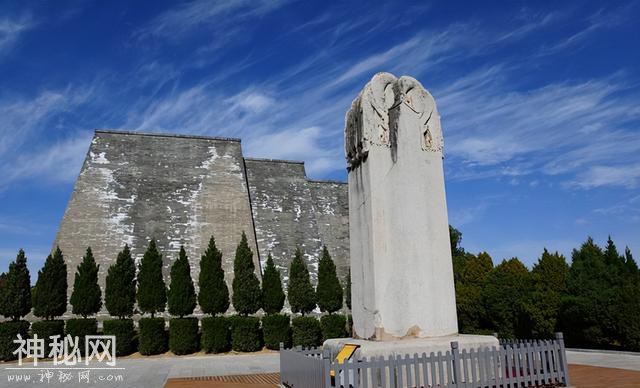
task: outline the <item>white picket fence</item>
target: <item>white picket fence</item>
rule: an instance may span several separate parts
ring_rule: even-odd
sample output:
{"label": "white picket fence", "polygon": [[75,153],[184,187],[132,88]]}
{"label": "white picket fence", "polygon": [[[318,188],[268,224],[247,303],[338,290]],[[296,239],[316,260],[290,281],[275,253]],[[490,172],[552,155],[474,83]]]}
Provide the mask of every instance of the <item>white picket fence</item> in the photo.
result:
{"label": "white picket fence", "polygon": [[[556,333],[556,340],[537,340],[501,341],[500,347],[465,350],[459,351],[457,342],[451,342],[451,351],[369,359],[356,357],[342,364],[335,362],[332,354],[317,348],[280,350],[281,373],[281,384],[291,388],[327,388],[332,387],[357,388],[452,387],[481,388],[501,387],[506,388],[546,386],[570,386],[563,338],[561,333]],[[331,376],[330,371],[334,371],[334,377]]]}

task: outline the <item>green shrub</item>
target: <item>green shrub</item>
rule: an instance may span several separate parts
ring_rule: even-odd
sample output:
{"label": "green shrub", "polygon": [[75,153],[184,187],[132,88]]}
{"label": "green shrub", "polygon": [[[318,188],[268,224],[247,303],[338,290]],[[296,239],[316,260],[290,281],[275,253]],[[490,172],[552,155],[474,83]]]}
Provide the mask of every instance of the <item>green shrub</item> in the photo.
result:
{"label": "green shrub", "polygon": [[49,337],[58,335],[62,338],[64,335],[65,322],[62,320],[45,320],[33,322],[31,326],[32,336],[33,338],[36,334],[38,338],[44,339],[45,345],[45,357],[48,357],[51,349],[51,340]]}
{"label": "green shrub", "polygon": [[229,318],[231,329],[232,349],[236,351],[245,352],[253,352],[261,350],[262,346],[262,339],[259,318],[248,316],[233,316]]}
{"label": "green shrub", "polygon": [[274,314],[272,315],[268,315],[262,318],[262,327],[265,345],[268,349],[277,350],[279,349],[279,344],[284,343],[285,348],[291,348],[291,331],[290,318],[288,315],[280,314]]}
{"label": "green shrub", "polygon": [[134,327],[134,323],[132,319],[115,319],[113,320],[108,320],[103,322],[103,334],[115,336],[116,340],[116,352],[117,356],[125,356],[135,352],[136,350],[136,333]]}
{"label": "green shrub", "polygon": [[164,318],[141,318],[139,321],[139,352],[143,355],[152,355],[164,353],[168,350],[167,335],[165,328],[165,322]]}
{"label": "green shrub", "polygon": [[294,346],[312,347],[322,345],[322,333],[320,323],[315,317],[309,316],[303,316],[292,319],[292,336]]}
{"label": "green shrub", "polygon": [[347,320],[344,315],[336,314],[322,316],[320,321],[322,332],[323,341],[324,340],[336,338],[344,338],[348,336],[347,329]]}
{"label": "green shrub", "polygon": [[351,314],[348,314],[347,317],[347,337],[353,337],[353,318]]}
{"label": "green shrub", "polygon": [[65,331],[65,335],[70,335],[73,337],[78,337],[78,347],[80,350],[81,354],[84,354],[86,345],[85,344],[85,337],[88,335],[97,335],[97,323],[96,319],[92,318],[88,318],[86,319],[70,319],[66,321]]}
{"label": "green shrub", "polygon": [[18,358],[13,353],[17,348],[18,344],[13,343],[13,340],[16,340],[19,333],[24,340],[28,337],[29,326],[29,322],[21,320],[19,321],[9,321],[0,323],[0,360],[4,361]]}
{"label": "green shrub", "polygon": [[197,352],[199,348],[198,319],[194,317],[188,318],[175,318],[170,320],[169,325],[169,347],[172,352],[177,355],[191,354]]}
{"label": "green shrub", "polygon": [[218,353],[230,351],[230,324],[229,319],[221,316],[219,317],[206,317],[201,320],[202,326],[202,338],[201,336],[202,349],[207,353]]}

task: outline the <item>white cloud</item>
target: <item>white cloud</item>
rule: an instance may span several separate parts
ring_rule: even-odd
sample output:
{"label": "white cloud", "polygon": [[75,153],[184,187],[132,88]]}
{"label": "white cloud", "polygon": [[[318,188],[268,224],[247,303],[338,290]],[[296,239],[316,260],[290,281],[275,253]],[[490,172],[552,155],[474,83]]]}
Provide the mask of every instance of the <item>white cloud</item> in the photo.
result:
{"label": "white cloud", "polygon": [[605,186],[618,186],[630,188],[636,188],[640,183],[640,163],[634,164],[618,166],[606,166],[598,165],[589,167],[587,171],[578,174],[575,180],[569,183],[569,185],[584,188],[591,188]]}
{"label": "white cloud", "polygon": [[213,37],[218,40],[237,34],[240,22],[264,15],[284,5],[287,1],[281,0],[225,0],[212,2],[207,0],[196,0],[189,2],[182,3],[160,14],[145,26],[138,30],[134,35],[140,39],[155,37],[176,41],[196,30],[210,30],[214,32]]}
{"label": "white cloud", "polygon": [[0,18],[0,57],[11,49],[18,40],[21,35],[35,26],[35,24],[30,17],[12,18],[4,17],[6,18]]}

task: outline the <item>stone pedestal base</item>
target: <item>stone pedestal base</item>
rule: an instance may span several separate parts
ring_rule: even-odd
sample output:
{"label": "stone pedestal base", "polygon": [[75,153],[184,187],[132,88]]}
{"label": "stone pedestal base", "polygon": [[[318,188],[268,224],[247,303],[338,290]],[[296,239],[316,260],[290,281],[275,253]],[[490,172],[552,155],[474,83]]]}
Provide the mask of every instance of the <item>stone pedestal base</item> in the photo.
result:
{"label": "stone pedestal base", "polygon": [[365,357],[369,359],[372,357],[384,357],[409,354],[409,355],[426,353],[427,355],[431,352],[437,353],[440,350],[443,354],[451,349],[451,342],[457,341],[461,352],[463,348],[468,350],[495,346],[498,347],[499,343],[498,339],[492,336],[459,334],[459,335],[425,338],[414,338],[392,341],[374,341],[350,338],[330,339],[324,342],[324,349],[330,349],[334,356],[346,343],[360,345],[359,351],[360,357]]}

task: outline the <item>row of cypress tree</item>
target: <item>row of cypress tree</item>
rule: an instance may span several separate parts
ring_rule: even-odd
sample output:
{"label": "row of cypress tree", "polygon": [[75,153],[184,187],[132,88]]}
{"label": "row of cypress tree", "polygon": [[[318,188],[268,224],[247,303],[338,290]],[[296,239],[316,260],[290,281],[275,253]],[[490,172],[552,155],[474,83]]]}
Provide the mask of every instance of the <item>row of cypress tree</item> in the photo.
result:
{"label": "row of cypress tree", "polygon": [[496,333],[505,338],[552,338],[555,331],[562,331],[569,346],[591,348],[608,348],[640,351],[640,322],[637,318],[640,314],[640,271],[628,247],[623,254],[619,251],[610,237],[604,249],[599,246],[589,237],[580,247],[572,251],[570,264],[561,253],[544,250],[530,271],[518,258],[504,260],[494,267],[491,257],[485,251],[476,255],[465,251],[460,245],[461,233],[452,227],[451,234],[459,329],[463,333]]}
{"label": "row of cypress tree", "polygon": [[[152,317],[168,308],[168,313],[179,318],[192,314],[198,302],[203,313],[215,316],[226,312],[230,305],[229,293],[222,264],[222,253],[216,246],[213,235],[200,261],[199,290],[197,296],[192,279],[189,261],[184,246],[180,248],[178,258],[171,267],[169,288],[165,287],[163,272],[163,260],[155,240],[151,240],[137,269],[128,246],[118,253],[116,261],[108,270],[104,299],[105,306],[111,315],[122,319],[133,315],[136,301],[139,311]],[[0,314],[17,321],[32,310],[35,316],[50,320],[65,313],[67,308],[67,270],[62,251],[57,247],[53,254],[48,256],[43,267],[39,272],[35,287],[31,288],[30,276],[24,251],[20,250],[15,261],[10,264],[9,271],[0,275]],[[239,315],[255,314],[261,308],[268,314],[280,313],[286,298],[279,273],[270,254],[267,260],[264,272],[262,286],[256,274],[251,251],[244,232],[235,254],[232,304]],[[303,315],[312,311],[318,306],[322,312],[334,313],[343,307],[343,289],[336,273],[336,268],[327,248],[323,247],[318,274],[318,287],[314,289],[301,251],[297,249],[290,267],[290,279],[287,292],[292,311]],[[86,318],[99,312],[102,307],[102,293],[98,283],[98,267],[90,247],[86,252],[75,274],[73,289],[69,302],[72,307],[72,313]]]}

